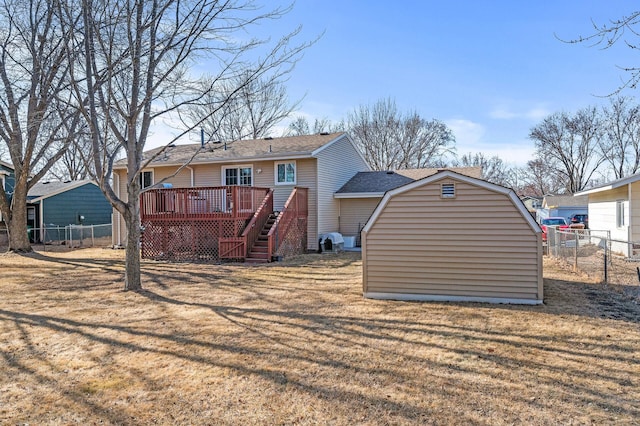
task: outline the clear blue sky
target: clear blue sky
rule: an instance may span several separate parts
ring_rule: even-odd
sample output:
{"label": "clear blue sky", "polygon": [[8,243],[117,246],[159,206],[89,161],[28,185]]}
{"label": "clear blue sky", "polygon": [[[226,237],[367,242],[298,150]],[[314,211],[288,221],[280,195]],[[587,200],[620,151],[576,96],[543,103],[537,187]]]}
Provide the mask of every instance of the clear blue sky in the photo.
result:
{"label": "clear blue sky", "polygon": [[[297,113],[313,118],[341,119],[360,104],[372,103],[381,98],[392,97],[402,111],[415,110],[424,118],[444,120],[456,135],[458,153],[475,152],[500,155],[505,161],[522,165],[532,157],[534,149],[528,135],[531,128],[549,114],[561,110],[572,112],[585,106],[609,103],[601,97],[615,90],[624,74],[617,66],[640,66],[640,52],[621,46],[605,51],[595,47],[562,43],[557,37],[568,39],[590,34],[593,29],[591,22],[604,23],[628,13],[640,6],[630,1],[420,1],[398,1],[298,0],[292,12],[277,23],[282,30],[303,24],[303,37],[310,39],[324,31],[324,36],[306,52],[287,84],[290,96],[295,99],[305,96]],[[635,96],[635,91],[626,91],[624,95]]]}
{"label": "clear blue sky", "polygon": [[[640,6],[637,2],[612,0],[458,1],[409,0],[393,2],[356,0],[297,0],[293,10],[282,19],[263,23],[250,34],[275,39],[302,24],[301,40],[311,40],[324,32],[322,38],[306,51],[286,85],[291,99],[303,99],[296,114],[308,117],[312,123],[316,117],[339,121],[361,104],[371,104],[382,98],[392,97],[401,111],[416,111],[424,118],[442,120],[454,131],[458,154],[482,152],[488,155],[498,155],[510,164],[523,165],[534,155],[534,144],[528,137],[530,129],[551,113],[561,111],[574,112],[583,107],[608,104],[607,96],[619,86],[625,74],[619,67],[640,66],[640,50],[632,50],[621,43],[610,50],[561,42],[593,33],[592,21],[601,24],[628,14]],[[164,144],[164,132],[157,128],[146,149]],[[278,136],[286,126],[286,122],[273,133]],[[627,90],[622,95],[635,97],[635,91]],[[266,4],[265,10],[274,5],[267,0],[257,0]],[[196,136],[189,136],[190,143],[200,139]]]}

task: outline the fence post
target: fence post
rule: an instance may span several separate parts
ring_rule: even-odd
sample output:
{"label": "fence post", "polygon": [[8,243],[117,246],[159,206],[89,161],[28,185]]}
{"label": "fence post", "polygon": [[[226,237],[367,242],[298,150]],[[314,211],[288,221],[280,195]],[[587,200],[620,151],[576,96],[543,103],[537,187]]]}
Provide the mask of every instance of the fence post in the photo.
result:
{"label": "fence post", "polygon": [[574,236],[575,240],[574,247],[574,272],[578,272],[578,245],[579,247],[578,235],[577,230],[574,230]]}
{"label": "fence post", "polygon": [[92,245],[90,246],[94,247],[95,245],[94,230],[94,226],[96,225],[91,225],[91,237]]}

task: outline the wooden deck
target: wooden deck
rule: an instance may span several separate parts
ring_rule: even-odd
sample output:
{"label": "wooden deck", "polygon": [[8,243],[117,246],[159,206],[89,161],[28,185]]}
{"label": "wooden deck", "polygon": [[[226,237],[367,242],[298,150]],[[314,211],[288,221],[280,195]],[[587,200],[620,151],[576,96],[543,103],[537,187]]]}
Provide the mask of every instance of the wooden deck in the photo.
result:
{"label": "wooden deck", "polygon": [[270,190],[266,188],[235,186],[154,189],[141,193],[141,218],[143,222],[150,220],[156,221],[195,220],[211,220],[243,218],[248,219],[254,214]]}
{"label": "wooden deck", "polygon": [[307,188],[294,188],[282,212],[274,215],[273,200],[273,190],[265,188],[226,186],[222,187],[206,187],[155,189],[144,192],[140,198],[141,220],[144,230],[142,238],[142,257],[161,260],[191,261],[227,259],[268,262],[277,256],[299,253],[306,251]]}

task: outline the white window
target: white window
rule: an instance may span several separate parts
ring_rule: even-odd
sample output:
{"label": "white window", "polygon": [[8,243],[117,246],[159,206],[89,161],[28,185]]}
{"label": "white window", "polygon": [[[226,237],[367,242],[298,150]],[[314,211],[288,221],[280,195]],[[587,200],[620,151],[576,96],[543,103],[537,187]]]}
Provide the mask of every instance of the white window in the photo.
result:
{"label": "white window", "polygon": [[455,184],[453,183],[445,183],[441,184],[441,198],[455,198],[456,194],[455,193]]}
{"label": "white window", "polygon": [[253,167],[250,165],[241,165],[243,166],[225,167],[222,168],[222,181],[223,185],[228,186],[252,186],[253,184],[252,178],[253,174]]}
{"label": "white window", "polygon": [[617,200],[616,203],[616,226],[619,228],[627,226],[627,211],[626,213],[628,203],[623,200]]}
{"label": "white window", "polygon": [[149,170],[145,171],[143,171],[139,174],[140,180],[140,188],[143,189],[150,187],[153,185],[153,171]]}
{"label": "white window", "polygon": [[296,161],[290,161],[288,162],[279,162],[275,163],[275,185],[295,185],[297,180],[296,173]]}

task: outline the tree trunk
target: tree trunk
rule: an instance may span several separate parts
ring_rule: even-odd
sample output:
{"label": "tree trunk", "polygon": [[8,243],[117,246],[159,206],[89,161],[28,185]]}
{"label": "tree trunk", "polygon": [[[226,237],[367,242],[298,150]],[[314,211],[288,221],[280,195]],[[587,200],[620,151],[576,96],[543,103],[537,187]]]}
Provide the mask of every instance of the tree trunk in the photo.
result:
{"label": "tree trunk", "polygon": [[127,230],[126,258],[125,265],[125,291],[138,291],[142,289],[141,281],[140,260],[140,250],[139,245],[141,234],[139,209],[137,201],[128,203],[128,214],[124,216]]}
{"label": "tree trunk", "polygon": [[12,205],[10,217],[7,224],[9,235],[9,251],[24,253],[33,251],[29,239],[27,227],[26,189],[24,188],[17,182],[12,199]]}

